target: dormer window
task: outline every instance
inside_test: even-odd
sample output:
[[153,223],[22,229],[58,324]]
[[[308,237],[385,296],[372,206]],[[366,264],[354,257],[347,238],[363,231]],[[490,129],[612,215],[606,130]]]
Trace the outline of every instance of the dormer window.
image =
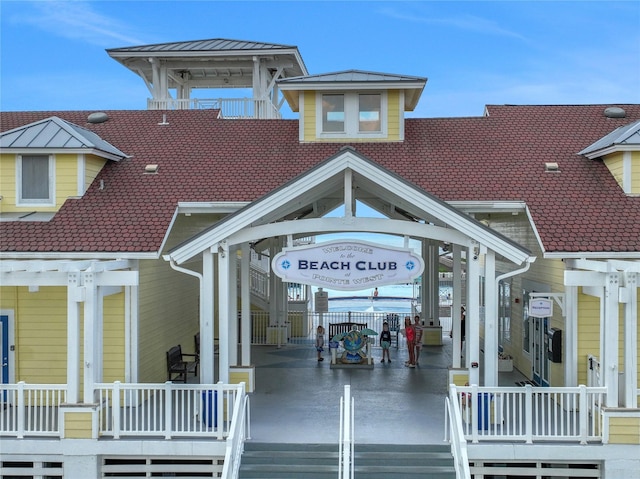
[[51,206],[55,205],[54,182],[54,160],[52,155],[19,155],[17,158],[17,204],[21,206],[32,205],[44,205]]
[[378,138],[386,135],[386,93],[367,93],[347,92],[345,93],[319,93],[317,98],[321,106],[317,110],[320,117],[317,121],[318,129],[317,133],[319,137],[330,138],[348,138],[367,137]]

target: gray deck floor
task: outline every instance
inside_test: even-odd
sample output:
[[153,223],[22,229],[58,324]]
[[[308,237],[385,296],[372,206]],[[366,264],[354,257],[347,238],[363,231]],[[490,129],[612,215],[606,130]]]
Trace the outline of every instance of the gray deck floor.
[[[251,395],[251,440],[261,442],[337,443],[339,439],[339,407],[345,384],[350,386],[351,394],[355,401],[355,438],[357,443],[420,444],[438,444],[444,441],[445,398],[452,351],[451,340],[444,338],[444,346],[423,346],[419,367],[412,369],[403,366],[407,356],[406,348],[391,349],[391,363],[380,364],[381,350],[374,350],[375,365],[373,370],[361,369],[330,369],[328,351],[323,362],[317,362],[315,349],[312,345],[260,346],[252,347],[252,359],[255,366],[256,390]],[[514,386],[516,381],[524,379],[517,371],[511,373],[500,373],[500,385]]]

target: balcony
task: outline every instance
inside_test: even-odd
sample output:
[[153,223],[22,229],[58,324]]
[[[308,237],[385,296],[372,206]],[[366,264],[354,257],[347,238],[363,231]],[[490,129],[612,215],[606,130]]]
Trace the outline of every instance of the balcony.
[[198,98],[184,99],[147,99],[147,110],[181,110],[204,109],[216,109],[220,111],[223,119],[281,119],[281,114],[273,103],[269,99],[237,98],[199,99]]

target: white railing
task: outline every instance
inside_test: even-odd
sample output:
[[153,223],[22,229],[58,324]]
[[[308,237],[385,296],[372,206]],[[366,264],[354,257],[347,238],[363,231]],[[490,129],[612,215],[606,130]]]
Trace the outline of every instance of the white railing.
[[99,405],[99,435],[104,436],[111,436],[116,439],[124,437],[145,436],[161,436],[167,439],[178,437],[212,437],[221,440],[227,438],[230,432],[232,414],[236,403],[242,396],[242,386],[233,384],[178,384],[169,382],[153,384],[131,384],[116,382],[110,383],[96,384],[96,394]]
[[355,405],[350,393],[350,385],[344,385],[344,395],[340,400],[340,415],[339,438],[339,454],[338,475],[339,479],[353,479],[355,470],[354,463],[355,427],[354,410]]
[[241,458],[244,451],[244,443],[246,439],[250,439],[250,421],[249,398],[245,391],[245,383],[241,383],[242,387],[241,393],[237,399],[233,410],[232,425],[227,441],[224,463],[221,477],[224,479],[237,479],[241,462]]
[[461,413],[465,438],[473,442],[498,440],[503,441],[520,441],[528,443],[543,441],[565,441],[585,444],[590,441],[602,441],[602,417],[600,411],[606,391],[605,387],[588,387],[583,385],[576,387],[533,387],[529,385],[522,387],[484,387],[472,386],[458,387],[450,385],[456,399],[455,405]]
[[181,110],[204,109],[217,109],[221,111],[223,119],[280,119],[281,115],[276,106],[269,99],[236,98],[200,99],[195,98],[189,99],[155,99],[151,98],[147,100],[147,110]]
[[445,397],[445,440],[451,444],[451,450],[454,460],[454,466],[457,479],[471,479],[467,448],[467,442],[464,436],[460,411],[457,407],[451,407],[452,401],[455,403],[456,397],[454,389],[450,391],[451,401],[449,397]]
[[28,436],[60,436],[58,407],[66,402],[67,385],[42,384],[32,385],[21,381],[15,384],[0,384],[0,436],[10,436],[21,438]]

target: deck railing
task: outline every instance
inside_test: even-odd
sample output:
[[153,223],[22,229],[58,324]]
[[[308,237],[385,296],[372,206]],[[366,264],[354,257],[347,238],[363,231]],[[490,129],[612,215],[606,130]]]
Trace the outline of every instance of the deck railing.
[[21,438],[28,436],[60,436],[58,412],[60,405],[66,403],[67,385],[53,384],[28,384],[22,381],[15,384],[0,384],[0,436],[10,436]]
[[242,388],[241,394],[236,400],[232,416],[230,432],[227,438],[226,450],[224,464],[221,477],[224,479],[235,479],[238,477],[242,454],[244,451],[244,443],[246,439],[250,439],[250,420],[249,397],[246,395],[244,382]]
[[281,114],[276,107],[269,99],[237,98],[197,99],[198,98],[186,99],[157,99],[149,98],[147,101],[147,110],[181,110],[204,109],[219,109],[224,119],[281,119]]
[[231,421],[235,405],[243,396],[243,389],[241,385],[227,384],[178,384],[169,382],[153,384],[129,384],[117,382],[111,383],[95,384],[99,405],[99,435],[116,438],[142,436],[161,436],[167,439],[178,437],[212,437],[221,440],[226,438],[230,433]]
[[454,461],[454,466],[456,473],[456,478],[463,479],[471,479],[467,448],[467,442],[464,436],[464,432],[462,426],[462,419],[459,408],[452,406],[456,400],[455,392],[451,391],[449,397],[445,397],[445,440],[451,444],[451,450]]
[[600,408],[604,403],[606,388],[581,386],[575,387],[533,387],[529,385],[522,387],[485,387],[471,386],[459,387],[451,385],[452,397],[456,399],[454,406],[460,411],[465,438],[475,443],[482,441],[521,441],[527,443],[546,441],[559,441],[578,442],[582,444],[602,441],[603,424]]

